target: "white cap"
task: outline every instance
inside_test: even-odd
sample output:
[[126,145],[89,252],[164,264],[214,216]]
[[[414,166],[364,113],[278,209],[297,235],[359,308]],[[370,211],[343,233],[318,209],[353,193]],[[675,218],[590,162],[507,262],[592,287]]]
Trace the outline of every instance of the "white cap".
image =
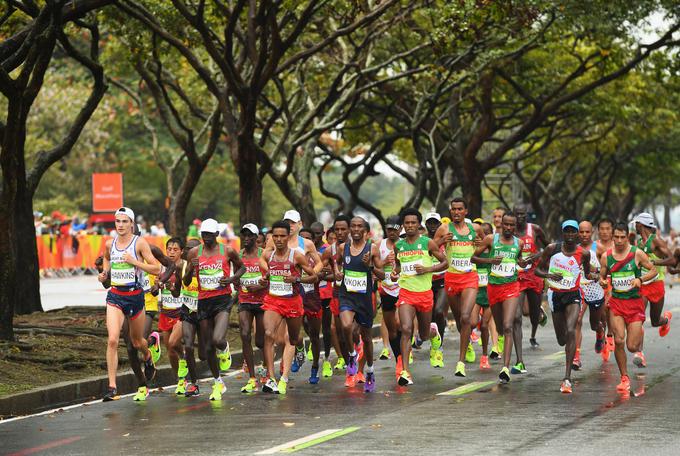
[[288,220],[297,223],[301,221],[301,217],[298,211],[294,210],[289,210],[283,215],[283,220]]
[[425,221],[432,219],[436,219],[436,220],[441,222],[441,215],[435,212],[430,212],[432,213],[428,213],[425,218]]
[[259,234],[259,230],[257,226],[255,224],[249,223],[247,224],[246,224],[242,227],[241,232],[242,234],[244,231],[248,231],[252,233],[253,234],[257,235]]
[[125,207],[121,207],[115,212],[114,216],[117,215],[125,215],[130,218],[130,219],[134,224],[135,220],[135,215],[131,208]]
[[472,222],[472,220],[468,218],[466,218],[464,219],[465,223],[467,223],[471,224]]
[[643,212],[639,214],[633,219],[633,222],[642,224],[643,225],[650,228],[656,228],[656,227],[653,216],[651,214],[644,212]]
[[211,218],[209,218],[202,221],[199,232],[214,233],[218,233],[219,229],[218,222]]

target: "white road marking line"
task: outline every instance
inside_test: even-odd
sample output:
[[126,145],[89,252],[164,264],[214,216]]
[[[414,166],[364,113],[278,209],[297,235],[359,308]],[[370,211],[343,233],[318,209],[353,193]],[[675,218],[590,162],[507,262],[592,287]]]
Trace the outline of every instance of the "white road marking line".
[[341,430],[342,429],[329,429],[322,431],[294,440],[276,446],[253,454],[257,455],[262,455],[275,454],[289,448],[326,436],[332,434]]

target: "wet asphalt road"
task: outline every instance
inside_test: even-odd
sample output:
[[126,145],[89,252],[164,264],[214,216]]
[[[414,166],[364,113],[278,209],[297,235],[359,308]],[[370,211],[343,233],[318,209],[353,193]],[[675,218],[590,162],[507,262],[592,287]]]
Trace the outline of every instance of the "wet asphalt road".
[[[458,346],[457,334],[448,333],[444,344],[446,368],[433,370],[429,365],[427,344],[415,351],[414,384],[407,389],[396,386],[393,361],[376,361],[377,391],[366,395],[362,388],[346,389],[343,376],[337,374],[314,385],[307,384],[310,362],[292,377],[287,396],[239,393],[246,377],[233,371],[225,380],[228,389],[221,402],[209,402],[210,383],[202,384],[202,396],[195,398],[176,397],[170,388],[152,394],[145,403],[134,403],[129,396],[112,403],[95,403],[48,414],[0,423],[0,454],[67,454],[71,455],[150,454],[272,454],[279,451],[315,454],[473,454],[508,451],[534,455],[574,453],[583,454],[680,454],[680,380],[680,327],[674,327],[664,340],[646,323],[645,351],[649,367],[638,370],[628,358],[634,395],[625,397],[614,391],[620,377],[613,357],[606,364],[593,352],[594,333],[584,331],[583,370],[574,373],[574,395],[559,394],[565,361],[550,324],[538,330],[539,349],[528,349],[528,324],[525,320],[525,360],[529,373],[513,376],[509,385],[497,385],[499,362],[493,360],[490,372],[477,369],[481,348],[476,346],[478,360],[467,367],[468,378],[453,377],[454,353]],[[675,287],[665,308],[680,312],[680,290]]]

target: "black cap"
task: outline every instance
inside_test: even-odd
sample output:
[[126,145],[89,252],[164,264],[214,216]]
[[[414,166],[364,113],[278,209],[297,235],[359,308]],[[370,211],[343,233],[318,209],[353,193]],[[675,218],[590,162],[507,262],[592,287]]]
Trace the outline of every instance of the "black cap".
[[386,230],[387,228],[400,229],[401,227],[401,218],[397,215],[391,215],[393,216],[389,216],[386,220],[385,226]]

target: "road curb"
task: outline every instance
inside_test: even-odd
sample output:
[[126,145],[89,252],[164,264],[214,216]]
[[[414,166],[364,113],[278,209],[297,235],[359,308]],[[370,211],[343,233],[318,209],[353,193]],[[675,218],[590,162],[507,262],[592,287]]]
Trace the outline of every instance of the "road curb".
[[[108,378],[105,374],[76,381],[63,382],[47,387],[37,388],[26,392],[10,395],[0,399],[0,419],[36,413],[98,399],[108,387]],[[119,394],[128,394],[136,391],[138,386],[135,376],[131,370],[118,373],[117,386]],[[158,366],[155,384],[166,386],[174,384],[176,377],[169,364]],[[232,367],[239,369],[243,362],[243,356],[242,351],[232,352]],[[208,372],[208,367],[206,362],[197,362],[198,372]],[[380,334],[380,324],[372,326],[372,336],[377,338]],[[261,356],[259,349],[254,348],[255,359]],[[307,343],[309,338],[304,338]]]

